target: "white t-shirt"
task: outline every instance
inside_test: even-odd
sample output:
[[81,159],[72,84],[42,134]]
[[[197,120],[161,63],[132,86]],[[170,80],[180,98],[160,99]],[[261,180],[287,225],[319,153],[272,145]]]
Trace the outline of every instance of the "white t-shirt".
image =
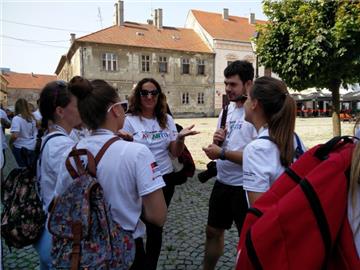
[[[1,170],[4,164],[4,160],[3,151],[5,149],[4,146],[5,137],[3,132],[2,130],[2,126],[0,122],[0,168]],[[6,142],[5,143],[6,145]]]
[[18,133],[18,138],[14,141],[13,145],[17,148],[22,148],[22,147],[26,148],[30,150],[35,150],[37,132],[36,123],[34,119],[29,122],[27,121],[19,115],[16,115],[12,120],[10,131],[11,133],[16,132]]
[[10,124],[11,122],[8,117],[6,113],[3,109],[0,108],[0,118],[2,119],[6,119],[4,120]]
[[[249,191],[258,192],[266,192],[277,178],[286,170],[280,161],[280,152],[276,144],[267,139],[256,139],[249,144],[245,149],[243,155],[244,184],[244,189]],[[269,136],[269,132],[268,128],[260,128],[258,137]],[[294,135],[294,148],[297,148],[297,142]],[[305,151],[305,147],[299,138],[301,144],[301,148]]]
[[173,167],[171,159],[169,155],[169,148],[170,142],[175,141],[177,137],[178,133],[173,119],[170,115],[167,115],[167,126],[164,130],[160,127],[158,122],[155,118],[153,119],[148,119],[144,117],[135,116],[127,115],[125,119],[123,130],[133,135],[134,141],[143,144],[147,146],[155,157],[155,159],[159,166],[163,175],[173,172]]
[[38,108],[37,110],[33,112],[34,117],[36,121],[41,121],[42,120],[42,116]]
[[[7,149],[7,144],[4,132],[3,131],[1,123],[0,122],[1,136],[0,134],[1,138],[1,143],[2,149]],[[0,118],[5,120],[8,124],[11,124],[11,122],[8,118],[6,112],[0,108]]]
[[86,128],[76,129],[78,128],[73,128],[71,131],[69,136],[76,142],[78,142],[82,139],[91,135],[90,131]]
[[[155,191],[161,188],[165,185],[153,156],[147,147],[137,143],[120,140],[115,142],[108,148],[97,167],[97,179],[103,188],[105,198],[111,207],[111,212],[114,220],[126,230],[134,231],[134,239],[145,234],[145,225],[139,220],[142,210],[142,197]],[[93,135],[83,139],[78,143],[77,148],[87,148],[95,157],[101,148],[110,138],[115,137],[110,131],[106,134],[98,135]],[[58,179],[55,191],[55,195],[62,194],[73,180],[62,163],[63,168]],[[82,157],[85,165],[87,163],[86,158]]]
[[37,178],[40,184],[40,194],[43,201],[43,207],[46,212],[51,201],[52,201],[56,183],[58,175],[61,169],[61,164],[65,162],[64,153],[69,151],[75,144],[75,143],[69,136],[65,131],[56,131],[45,135],[42,139],[42,143],[41,148],[49,136],[56,134],[61,134],[64,136],[59,136],[52,138],[48,141],[43,149],[38,161],[37,172]]
[[[244,108],[242,107],[236,107],[236,103],[232,102],[229,104],[226,123],[227,134],[226,132],[226,138],[222,146],[227,151],[243,151],[246,145],[256,138],[257,133],[255,127],[244,119],[245,115]],[[216,162],[217,170],[217,181],[221,182],[227,185],[236,186],[243,186],[243,171],[242,166],[236,163],[226,160],[222,160],[218,159]],[[220,128],[222,113],[220,113],[218,121],[218,128]]]

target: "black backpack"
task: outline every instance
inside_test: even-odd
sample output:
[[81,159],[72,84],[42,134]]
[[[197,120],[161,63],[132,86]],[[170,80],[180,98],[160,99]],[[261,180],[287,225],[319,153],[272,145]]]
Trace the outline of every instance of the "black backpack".
[[[1,217],[1,235],[4,239],[6,244],[9,248],[13,247],[20,248],[33,244],[39,239],[44,228],[46,219],[46,215],[42,207],[42,202],[37,191],[36,169],[37,157],[33,164],[30,164],[26,167],[13,169],[1,184],[1,196],[3,207]],[[52,138],[59,136],[65,136],[62,134],[55,134],[48,137],[40,151],[36,149],[36,156],[39,157],[46,143]]]

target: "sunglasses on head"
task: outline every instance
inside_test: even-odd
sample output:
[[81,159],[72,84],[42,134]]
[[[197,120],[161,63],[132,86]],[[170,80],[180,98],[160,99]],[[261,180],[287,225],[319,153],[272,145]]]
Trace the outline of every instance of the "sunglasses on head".
[[121,102],[117,102],[113,104],[108,108],[107,112],[110,112],[112,108],[118,105],[121,105],[125,112],[127,111],[128,107],[128,102],[126,101],[119,101]]
[[156,96],[161,92],[157,89],[155,89],[150,91],[142,89],[139,91],[140,95],[140,96],[145,97],[150,96],[148,95],[155,96]]
[[55,80],[55,83],[57,87],[54,88],[54,93],[53,106],[56,107],[57,103],[57,101],[59,93],[59,88],[66,88],[68,85],[69,84],[65,81],[61,80],[57,80],[56,82]]

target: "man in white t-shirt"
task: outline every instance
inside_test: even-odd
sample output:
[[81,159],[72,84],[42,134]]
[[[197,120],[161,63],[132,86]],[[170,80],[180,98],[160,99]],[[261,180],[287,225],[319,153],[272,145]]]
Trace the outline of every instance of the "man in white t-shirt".
[[[246,99],[246,91],[253,85],[254,70],[252,64],[246,61],[235,61],[228,66],[224,71],[225,81],[225,91],[230,102],[226,119],[226,124],[225,129],[220,128],[222,113],[220,114],[217,129],[213,137],[214,143],[203,149],[210,159],[218,159],[216,162],[217,172],[216,181],[210,197],[208,220],[206,231],[206,237],[204,263],[204,269],[215,269],[216,264],[223,252],[224,244],[224,231],[231,228],[233,222],[235,222],[239,235],[240,233],[247,209],[247,202],[245,192],[243,189],[243,174],[241,162],[242,162],[242,152],[247,144],[255,138],[257,134],[253,125],[245,121],[243,104]],[[223,144],[221,148],[217,145]]]

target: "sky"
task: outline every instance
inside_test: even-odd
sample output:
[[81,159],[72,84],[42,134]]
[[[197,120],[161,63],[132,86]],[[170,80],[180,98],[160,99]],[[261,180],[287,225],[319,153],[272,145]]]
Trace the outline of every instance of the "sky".
[[[70,43],[70,33],[75,33],[77,38],[100,30],[109,27],[113,24],[113,17],[115,0],[65,0],[59,1],[53,0],[41,1],[21,0],[0,0],[0,67],[7,68],[15,72],[45,74],[53,74],[62,54],[67,53]],[[159,8],[163,9],[163,26],[184,27],[187,15],[190,9],[195,9],[219,13],[225,8],[229,8],[229,15],[248,17],[250,13],[255,13],[256,18],[264,20],[265,16],[262,12],[261,0],[231,0],[227,1],[205,0],[141,0],[124,0],[124,17],[126,21],[145,23],[147,19],[151,19],[152,10]]]

